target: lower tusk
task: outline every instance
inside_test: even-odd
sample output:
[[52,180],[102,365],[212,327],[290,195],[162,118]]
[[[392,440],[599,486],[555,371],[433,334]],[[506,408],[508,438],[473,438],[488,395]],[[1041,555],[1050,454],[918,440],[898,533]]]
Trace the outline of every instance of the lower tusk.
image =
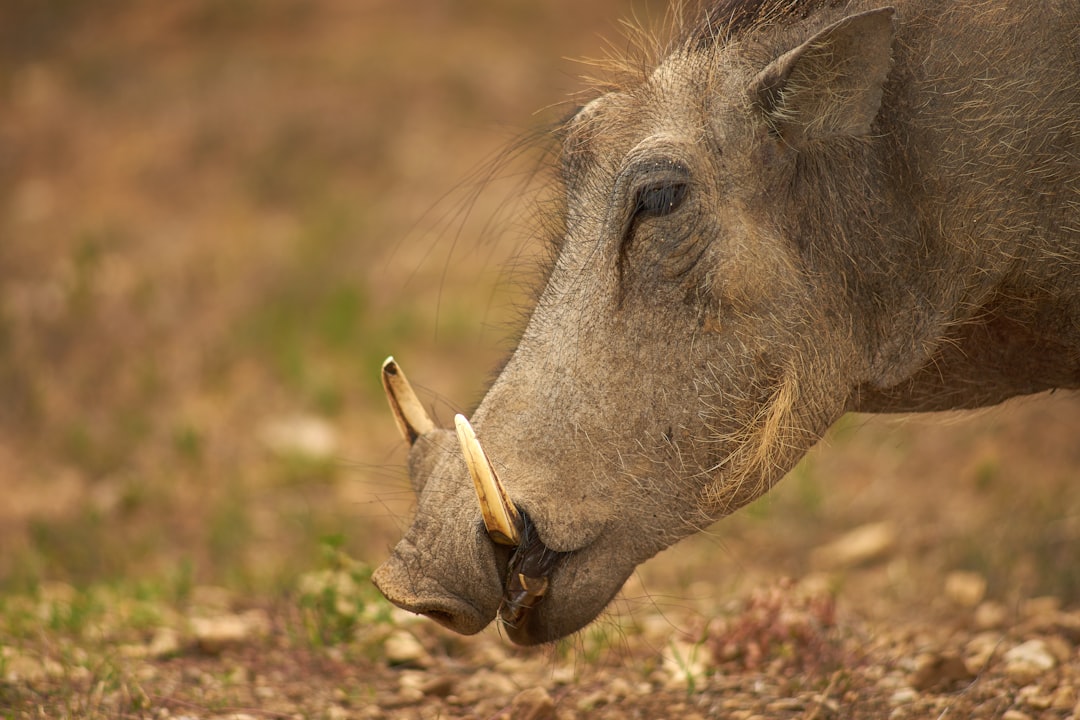
[[456,430],[466,464],[473,479],[486,529],[493,541],[501,545],[516,546],[520,545],[523,522],[521,516],[509,497],[482,448],[471,425],[463,415],[457,414],[455,418]]
[[418,437],[434,429],[435,425],[420,402],[403,372],[392,356],[386,359],[382,366],[382,381],[395,421],[405,440],[412,445]]

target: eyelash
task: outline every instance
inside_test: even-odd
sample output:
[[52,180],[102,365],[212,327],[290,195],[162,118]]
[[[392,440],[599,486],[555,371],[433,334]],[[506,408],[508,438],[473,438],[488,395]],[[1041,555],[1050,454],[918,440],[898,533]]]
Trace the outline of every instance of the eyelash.
[[676,211],[684,201],[688,192],[688,186],[686,182],[666,181],[644,186],[637,191],[632,216],[632,222],[641,219],[668,215]]

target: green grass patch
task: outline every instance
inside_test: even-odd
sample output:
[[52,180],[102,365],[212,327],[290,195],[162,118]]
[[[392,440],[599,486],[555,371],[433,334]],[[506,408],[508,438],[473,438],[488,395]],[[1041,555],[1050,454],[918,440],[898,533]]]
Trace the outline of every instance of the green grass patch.
[[307,641],[317,647],[341,644],[356,640],[357,633],[362,627],[370,631],[374,627],[389,627],[392,622],[391,613],[392,607],[371,583],[372,567],[350,557],[342,550],[344,535],[335,535],[324,538],[322,545],[322,567],[301,576],[298,583],[298,604],[301,611],[303,628]]

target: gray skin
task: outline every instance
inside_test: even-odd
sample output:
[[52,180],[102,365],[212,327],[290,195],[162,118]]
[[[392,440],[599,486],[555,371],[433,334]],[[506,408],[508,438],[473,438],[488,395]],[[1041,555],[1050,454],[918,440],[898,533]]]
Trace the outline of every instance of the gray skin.
[[[542,643],[573,633],[601,613],[639,562],[759,496],[780,479],[843,413],[927,411],[990,405],[1016,395],[1080,386],[1080,4],[1073,0],[852,3],[728,2],[709,15],[721,21],[687,29],[649,74],[608,89],[565,125],[560,173],[565,189],[564,230],[550,274],[518,346],[471,420],[515,504],[530,518],[544,546],[559,553],[546,595],[506,632],[518,644]],[[408,468],[419,500],[415,522],[373,579],[390,601],[462,633],[476,633],[497,616],[511,552],[487,538],[457,441],[450,431],[433,430],[412,446]]]

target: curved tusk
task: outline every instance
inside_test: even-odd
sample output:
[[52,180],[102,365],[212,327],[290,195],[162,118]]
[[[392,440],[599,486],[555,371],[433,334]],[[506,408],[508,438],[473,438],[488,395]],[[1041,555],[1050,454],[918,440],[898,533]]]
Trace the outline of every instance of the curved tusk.
[[456,430],[465,460],[474,483],[487,532],[493,541],[501,545],[516,546],[520,544],[523,524],[523,520],[496,474],[489,460],[484,452],[470,423],[463,415],[459,414],[455,416]]
[[396,422],[405,440],[412,445],[418,437],[434,429],[435,425],[415,394],[405,375],[391,355],[383,362],[381,375],[383,385]]

